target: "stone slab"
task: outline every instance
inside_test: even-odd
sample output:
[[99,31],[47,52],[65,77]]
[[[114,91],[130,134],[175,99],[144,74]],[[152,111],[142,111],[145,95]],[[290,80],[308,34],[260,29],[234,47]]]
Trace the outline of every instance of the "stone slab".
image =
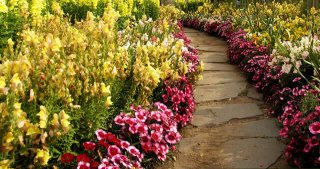
[[258,92],[257,89],[253,88],[255,87],[250,86],[248,89],[248,91],[247,96],[254,99],[262,101],[263,99],[263,94]]
[[256,138],[250,138],[246,139],[232,140],[222,144],[221,151],[219,155],[222,161],[223,165],[227,168],[266,168],[275,162],[280,155],[281,155],[283,150],[285,146],[277,140],[272,138],[268,139]]
[[[223,129],[225,130],[227,135],[239,137],[260,137],[264,138],[277,137],[279,136],[279,130],[276,125],[276,119],[274,118],[264,118],[266,119],[262,119],[251,121],[240,123],[236,123],[228,125]],[[262,114],[261,110],[258,111]]]
[[[262,113],[258,106],[254,103],[245,103],[241,104],[225,104],[217,106],[212,107],[206,106],[204,106],[197,108],[194,114],[194,118],[192,122],[191,123],[196,126],[200,127],[210,125],[216,125],[225,123],[232,119],[238,118],[238,119],[242,118],[246,118],[255,116],[262,115]],[[232,127],[228,127],[233,129],[234,126],[230,126]],[[235,130],[230,130],[233,131]],[[246,129],[245,132],[247,131]]]
[[229,71],[225,72],[221,71],[213,71],[215,72],[210,71],[206,71],[202,73],[203,79],[197,82],[198,85],[202,85],[219,84],[225,83],[240,82],[245,82],[246,80],[246,78],[242,73],[238,72],[233,72]]
[[205,63],[227,63],[229,59],[227,57],[225,53],[219,52],[221,53],[217,52],[206,52],[199,55],[200,56],[200,60],[201,60]]
[[229,64],[219,63],[206,63],[204,66],[204,70],[209,71],[235,71],[239,70],[237,66]]
[[226,52],[228,48],[229,47],[227,47],[224,45],[219,46],[203,45],[198,45],[196,48],[201,51],[218,52],[216,51],[220,52],[218,51],[222,52]]
[[236,82],[238,83],[234,83],[220,84],[212,85],[198,86],[195,91],[195,94],[196,102],[216,101],[219,100],[227,99],[231,98],[236,97],[246,89],[246,87],[247,83],[243,82]]

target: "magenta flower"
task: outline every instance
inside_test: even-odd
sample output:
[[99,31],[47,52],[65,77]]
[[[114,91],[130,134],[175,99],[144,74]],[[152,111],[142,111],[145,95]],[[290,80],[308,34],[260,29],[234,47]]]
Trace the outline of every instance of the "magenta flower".
[[312,134],[320,134],[320,122],[315,122],[311,124],[310,123],[309,130]]
[[317,137],[315,136],[312,137],[308,139],[308,144],[311,146],[309,147],[314,147],[319,145],[319,141]]
[[172,131],[168,133],[165,137],[166,141],[170,144],[174,144],[178,142],[179,140],[180,142],[181,136],[178,132],[172,132]]
[[119,148],[117,146],[113,145],[111,146],[109,146],[108,149],[108,155],[111,157],[115,156],[113,155],[121,154],[121,152]]
[[108,133],[101,129],[98,129],[95,133],[97,137],[98,140],[100,140],[104,139],[106,134]]

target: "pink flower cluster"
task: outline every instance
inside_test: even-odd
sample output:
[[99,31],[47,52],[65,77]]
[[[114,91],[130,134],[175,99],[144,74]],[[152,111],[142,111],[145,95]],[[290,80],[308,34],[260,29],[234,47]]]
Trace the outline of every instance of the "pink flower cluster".
[[271,62],[270,51],[268,47],[255,45],[252,41],[248,41],[245,37],[247,33],[241,29],[234,30],[230,22],[229,21],[221,22],[204,22],[192,17],[182,21],[185,26],[203,30],[208,33],[219,36],[226,39],[228,41],[229,47],[228,55],[230,59],[231,63],[237,64],[241,69],[247,73],[248,77],[258,90],[262,92],[267,103],[271,105],[270,114],[277,116],[282,125],[282,129],[280,131],[280,135],[287,146],[284,153],[288,160],[299,167],[320,167],[320,146],[319,148],[320,136],[319,132],[320,128],[320,107],[309,107],[309,111],[303,113],[301,106],[301,101],[309,95],[314,95],[318,100],[314,101],[319,103],[319,93],[311,89],[301,77],[297,74],[284,74],[281,70],[281,65],[274,66],[270,66],[269,62]]
[[167,106],[160,102],[156,102],[153,109],[149,110],[148,109],[144,109],[140,106],[137,107],[131,106],[131,110],[134,111],[134,116],[127,114],[122,113],[115,118],[114,122],[118,125],[122,126],[122,133],[127,137],[134,138],[134,136],[138,136],[140,145],[141,145],[143,151],[147,153],[153,152],[159,159],[164,161],[166,159],[166,155],[169,151],[169,146],[175,144],[181,140],[181,136],[178,130],[178,123],[174,114]]
[[[144,156],[135,146],[130,145],[130,143],[119,139],[113,134],[109,132],[106,132],[100,128],[96,132],[97,142],[86,142],[82,144],[87,153],[80,154],[76,157],[77,161],[77,169],[119,169],[124,167],[127,168],[141,168],[140,162],[141,162]],[[74,161],[74,157],[71,153],[67,153],[61,156],[61,161],[64,163],[70,163]]]

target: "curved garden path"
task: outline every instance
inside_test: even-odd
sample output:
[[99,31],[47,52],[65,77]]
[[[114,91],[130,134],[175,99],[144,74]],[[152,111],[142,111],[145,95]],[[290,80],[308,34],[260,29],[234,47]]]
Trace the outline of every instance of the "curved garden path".
[[191,45],[197,48],[201,59],[205,65],[205,70],[203,74],[203,80],[199,81],[195,90],[195,96],[197,103],[197,108],[194,114],[194,119],[190,125],[182,130],[183,139],[177,147],[177,152],[174,156],[174,159],[155,168],[162,169],[203,169],[226,168],[288,168],[282,157],[282,152],[285,146],[278,141],[278,129],[276,126],[276,120],[266,116],[266,107],[262,100],[262,96],[246,81],[246,77],[242,73],[236,66],[228,64],[228,59],[226,55],[227,43],[220,39],[192,29],[185,28],[186,35],[192,41]]

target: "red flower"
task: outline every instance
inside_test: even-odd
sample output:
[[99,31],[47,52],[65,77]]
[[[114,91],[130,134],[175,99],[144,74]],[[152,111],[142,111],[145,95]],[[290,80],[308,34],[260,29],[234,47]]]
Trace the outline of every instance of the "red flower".
[[111,146],[109,146],[108,151],[108,155],[111,157],[115,156],[113,155],[121,154],[121,152],[119,148],[117,146],[113,145]]
[[95,149],[96,145],[95,143],[91,142],[87,142],[83,143],[83,145],[85,149],[85,150],[92,151]]
[[77,159],[78,163],[82,161],[88,163],[92,160],[86,155],[88,154],[79,154],[77,157]]
[[66,153],[62,155],[61,158],[61,162],[64,163],[71,163],[75,158],[76,157],[72,154],[70,153]]
[[99,165],[100,165],[99,162],[95,161],[93,161],[92,163],[91,161],[90,167],[93,169],[98,169]]

